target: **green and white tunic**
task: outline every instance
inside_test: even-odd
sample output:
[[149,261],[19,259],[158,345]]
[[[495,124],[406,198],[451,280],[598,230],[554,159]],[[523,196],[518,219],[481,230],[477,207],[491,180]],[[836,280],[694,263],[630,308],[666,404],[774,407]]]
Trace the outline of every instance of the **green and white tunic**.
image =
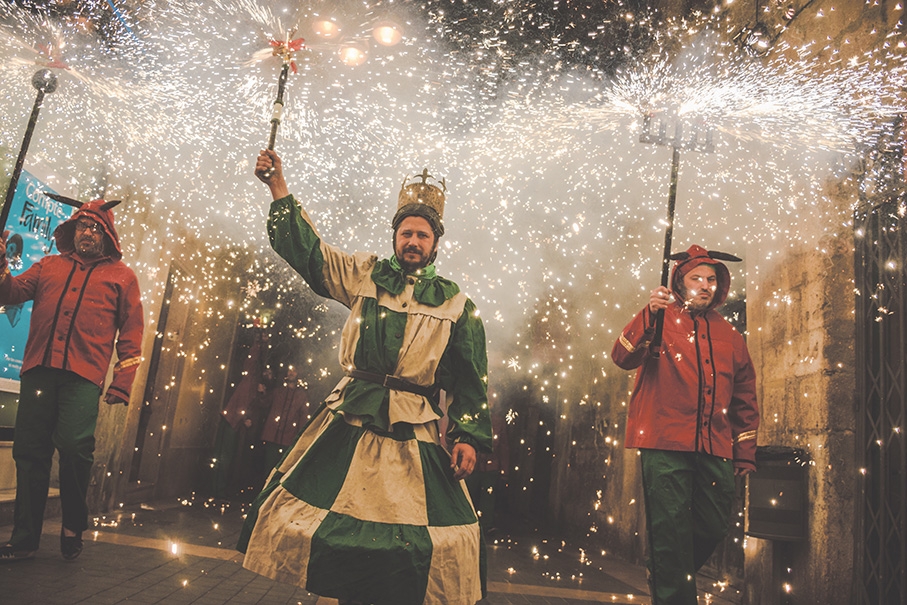
[[[478,523],[464,484],[453,479],[448,455],[440,442],[438,423],[443,414],[439,402],[425,396],[347,377],[341,380],[271,474],[265,488],[252,505],[237,548],[246,553],[243,566],[265,576],[298,585],[323,596],[375,604],[475,604],[485,593],[484,549]],[[486,396],[487,368],[485,330],[473,304],[454,283],[436,275],[433,264],[414,275],[405,274],[395,258],[379,261],[376,256],[359,253],[350,255],[322,242],[312,222],[291,196],[273,201],[267,225],[272,246],[318,294],[339,301],[352,311],[343,330],[339,358],[344,369],[391,375],[421,386],[437,385],[445,391],[450,439],[471,444],[479,451],[491,451],[491,429]]]

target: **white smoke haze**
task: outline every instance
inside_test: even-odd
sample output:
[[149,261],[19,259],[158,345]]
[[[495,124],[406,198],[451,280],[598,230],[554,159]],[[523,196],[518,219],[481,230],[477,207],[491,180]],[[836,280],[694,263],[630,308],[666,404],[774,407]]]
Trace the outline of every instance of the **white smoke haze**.
[[[270,196],[252,174],[255,156],[266,143],[280,60],[268,54],[270,40],[305,37],[307,48],[295,54],[299,73],[290,75],[277,145],[291,190],[317,223],[324,240],[348,249],[391,254],[390,221],[403,178],[425,169],[446,180],[449,190],[438,269],[474,298],[484,318],[495,358],[525,370],[527,316],[555,299],[562,304],[573,349],[598,360],[659,280],[671,165],[671,147],[639,142],[647,113],[712,130],[712,151],[681,150],[673,250],[683,250],[693,243],[745,257],[750,242],[772,242],[779,254],[790,246],[818,246],[815,228],[805,241],[798,226],[820,223],[830,232],[847,227],[825,192],[828,181],[849,173],[862,146],[870,145],[880,124],[904,108],[899,96],[902,68],[878,69],[887,57],[864,57],[842,66],[813,63],[811,49],[801,49],[797,62],[780,55],[761,62],[741,53],[714,18],[664,23],[635,18],[657,46],[629,60],[614,75],[564,60],[552,34],[527,33],[523,50],[502,44],[498,32],[470,33],[480,43],[470,46],[440,10],[424,11],[415,2],[332,3],[302,1],[285,9],[251,0],[164,3],[144,8],[127,52],[114,52],[96,40],[6,3],[0,11],[0,106],[4,115],[0,140],[13,162],[35,94],[29,83],[41,38],[54,28],[69,70],[59,69],[60,86],[45,102],[25,167],[66,195],[83,196],[101,180],[108,199],[130,193],[143,200],[142,213],[168,217],[214,253],[234,246],[258,256],[255,267],[210,266],[211,279],[250,281],[296,296],[302,282],[290,281],[268,246],[264,225]],[[339,43],[314,37],[311,22],[337,7],[336,21],[363,42],[373,24],[391,14],[403,23],[404,41],[388,49],[370,41],[366,63],[353,68],[338,61]],[[515,2],[510,23],[527,24],[537,3]],[[744,293],[743,267],[731,266],[735,293]],[[609,52],[606,40],[595,40],[592,51]],[[146,237],[168,239],[167,233],[146,233]]]

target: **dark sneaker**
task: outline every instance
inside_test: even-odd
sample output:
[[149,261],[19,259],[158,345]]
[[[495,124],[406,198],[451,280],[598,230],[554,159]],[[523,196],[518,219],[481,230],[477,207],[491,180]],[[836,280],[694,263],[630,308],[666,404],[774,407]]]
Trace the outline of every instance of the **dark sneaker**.
[[65,535],[62,528],[61,530],[60,543],[61,549],[61,553],[64,559],[69,560],[74,560],[81,554],[83,547],[82,537],[80,532],[75,536],[70,537]]
[[36,551],[34,550],[19,550],[9,544],[6,544],[0,547],[0,563],[20,561],[34,558]]

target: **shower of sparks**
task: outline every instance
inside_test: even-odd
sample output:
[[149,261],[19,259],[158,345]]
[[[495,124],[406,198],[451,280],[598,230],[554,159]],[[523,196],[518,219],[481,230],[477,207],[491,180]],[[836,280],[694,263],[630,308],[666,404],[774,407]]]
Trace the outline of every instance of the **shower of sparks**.
[[[879,123],[902,110],[903,68],[889,57],[869,56],[824,65],[810,62],[811,48],[794,49],[766,62],[753,61],[723,36],[717,17],[663,24],[634,14],[637,38],[654,41],[654,48],[625,59],[612,73],[589,68],[590,50],[568,33],[553,31],[558,4],[543,13],[536,3],[510,2],[500,15],[479,15],[483,28],[461,27],[431,2],[423,13],[410,3],[336,3],[345,31],[359,41],[367,38],[370,25],[394,11],[408,32],[400,48],[371,48],[368,64],[352,69],[338,60],[339,41],[315,41],[299,67],[306,75],[283,119],[284,159],[291,186],[333,241],[354,241],[363,249],[387,252],[386,224],[399,175],[428,164],[452,184],[440,264],[478,300],[488,322],[513,326],[516,311],[536,306],[543,292],[605,287],[604,276],[631,276],[644,290],[655,270],[667,168],[666,151],[637,142],[641,118],[652,113],[708,125],[718,133],[715,154],[689,154],[684,164],[677,218],[680,243],[702,239],[741,253],[752,239],[797,242],[796,222],[824,207],[819,178],[804,180],[811,191],[792,190],[792,167],[818,177],[847,166],[853,153],[871,142]],[[86,188],[86,174],[101,174],[133,193],[145,195],[202,239],[261,249],[263,232],[264,192],[249,176],[261,122],[268,117],[274,74],[247,60],[276,37],[306,28],[328,8],[323,2],[301,2],[295,13],[246,0],[176,3],[143,17],[140,41],[128,37],[109,47],[71,25],[7,4],[2,8],[3,62],[0,68],[7,116],[26,115],[29,70],[50,60],[65,77],[42,117],[40,140],[28,163],[64,189]],[[16,120],[7,120],[0,142],[13,149],[21,128]],[[617,302],[601,289],[605,309]]]
[[[73,154],[77,143],[109,148],[112,139],[122,140],[132,146],[164,141],[175,125],[176,113],[161,113],[161,108],[168,106],[179,111],[186,84],[173,65],[161,61],[161,54],[151,45],[141,44],[131,38],[117,41],[115,47],[101,40],[81,21],[55,19],[48,13],[27,11],[12,3],[4,3],[0,8],[0,78],[10,116],[23,114],[20,108],[30,95],[28,88],[30,74],[43,67],[52,68],[59,77],[59,93],[53,97],[52,110],[41,117],[49,134],[45,136],[44,145],[55,149],[36,150],[36,156],[59,159],[49,154]],[[0,140],[3,145],[12,145],[19,134],[19,122],[8,119]]]
[[[546,404],[555,408],[559,384],[567,384],[582,367],[604,365],[610,344],[659,279],[671,150],[638,142],[644,117],[658,115],[715,132],[713,152],[683,152],[674,229],[675,250],[697,243],[744,257],[753,242],[771,250],[761,264],[780,258],[788,247],[818,248],[823,237],[850,228],[838,202],[829,198],[826,181],[848,179],[856,162],[894,117],[905,112],[905,72],[902,33],[896,25],[878,50],[852,58],[820,41],[794,46],[779,44],[765,59],[754,59],[737,46],[721,11],[672,21],[628,9],[626,1],[593,4],[523,0],[504,2],[304,0],[286,5],[255,0],[192,0],[145,6],[129,17],[130,31],[103,41],[75,23],[6,3],[0,9],[1,145],[10,164],[34,96],[30,74],[48,63],[61,76],[58,91],[46,100],[26,167],[63,194],[79,197],[87,191],[130,200],[117,209],[126,259],[142,277],[149,309],[159,309],[170,259],[199,270],[202,279],[187,280],[179,301],[210,317],[222,318],[228,307],[254,318],[293,306],[300,313],[282,334],[336,356],[340,312],[318,300],[269,250],[264,227],[269,197],[251,173],[275,92],[271,40],[306,39],[281,124],[279,147],[290,188],[313,218],[326,242],[385,255],[390,253],[390,223],[401,178],[426,168],[446,178],[449,191],[438,266],[474,299],[483,316],[495,359],[489,379],[533,381]],[[395,47],[374,44],[370,30],[388,19],[398,24],[404,39]],[[313,379],[338,373],[332,356],[296,361]],[[616,423],[599,429],[606,449],[617,447],[623,432]],[[368,57],[361,66],[343,64],[340,52],[351,43]],[[743,298],[745,276],[735,273],[730,300]],[[336,25],[339,36],[319,35],[319,19]],[[198,353],[179,342],[167,342],[190,360]]]

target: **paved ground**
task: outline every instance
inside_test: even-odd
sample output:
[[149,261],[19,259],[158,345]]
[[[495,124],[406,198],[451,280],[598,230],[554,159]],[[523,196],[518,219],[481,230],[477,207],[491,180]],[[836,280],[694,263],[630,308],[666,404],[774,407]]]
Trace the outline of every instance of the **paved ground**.
[[[241,568],[241,555],[233,550],[242,521],[243,505],[216,505],[207,502],[173,501],[124,508],[120,513],[95,518],[95,528],[86,534],[84,553],[74,562],[63,561],[59,553],[60,519],[46,521],[41,550],[33,560],[0,565],[0,603],[53,605],[134,603],[191,604],[203,605],[244,604],[333,605],[337,601],[309,594],[303,589],[271,581]],[[481,605],[528,604],[584,605],[594,603],[649,604],[643,568],[612,559],[588,557],[580,550],[536,535],[500,537],[489,546],[489,594]],[[0,539],[8,538],[11,528],[0,526]],[[711,598],[706,602],[720,604],[723,600]]]

